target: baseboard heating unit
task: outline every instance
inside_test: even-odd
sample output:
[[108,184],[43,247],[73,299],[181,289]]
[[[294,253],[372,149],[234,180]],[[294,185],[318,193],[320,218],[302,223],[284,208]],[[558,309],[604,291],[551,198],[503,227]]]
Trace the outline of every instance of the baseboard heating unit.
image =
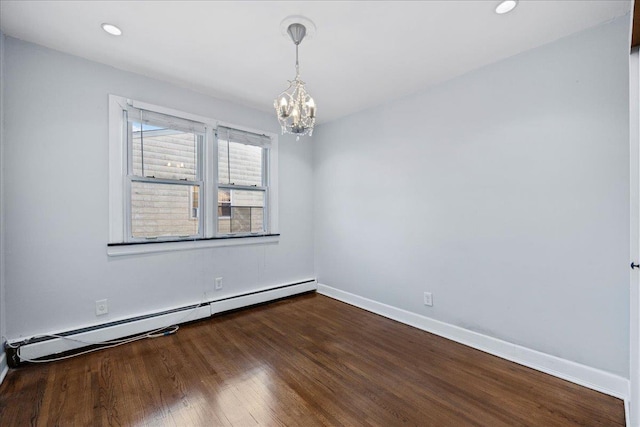
[[72,351],[85,347],[133,336],[177,324],[189,322],[225,312],[280,299],[294,295],[317,290],[317,283],[315,279],[310,279],[305,281],[268,288],[191,305],[129,318],[98,325],[23,339],[9,342],[5,344],[6,359],[8,366],[12,368],[16,367],[25,360],[34,360]]

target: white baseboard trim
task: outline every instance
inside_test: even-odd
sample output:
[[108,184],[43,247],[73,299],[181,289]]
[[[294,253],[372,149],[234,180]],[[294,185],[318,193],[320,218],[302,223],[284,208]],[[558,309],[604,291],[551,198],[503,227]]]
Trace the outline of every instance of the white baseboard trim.
[[[293,295],[314,290],[318,287],[315,279],[310,279],[296,284],[284,285],[260,289],[254,292],[235,295],[217,300],[206,301],[199,306],[195,302],[191,308],[177,307],[143,319],[134,318],[130,321],[125,320],[121,323],[112,326],[108,325],[69,335],[65,338],[57,338],[21,345],[20,352],[22,360],[40,358],[88,346],[88,343],[100,343],[146,332],[211,316],[222,312],[266,302]],[[172,310],[181,310],[168,313],[165,312]],[[17,342],[25,342],[25,338]],[[11,344],[17,344],[14,340]],[[85,342],[73,341],[80,340]]]
[[630,383],[628,379],[597,369],[488,336],[424,316],[372,300],[322,284],[318,284],[316,292],[380,315],[457,342],[502,358],[589,388],[627,401],[630,393]]
[[8,366],[7,362],[6,355],[3,351],[0,357],[0,385],[1,385],[8,372]]
[[624,401],[625,417],[626,423],[626,427],[631,427],[630,405],[630,401],[629,399],[625,399]]

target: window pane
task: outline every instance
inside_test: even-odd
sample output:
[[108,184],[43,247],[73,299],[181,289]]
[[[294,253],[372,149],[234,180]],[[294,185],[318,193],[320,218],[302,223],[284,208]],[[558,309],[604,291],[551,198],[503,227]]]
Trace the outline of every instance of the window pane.
[[[223,234],[246,233],[260,233],[264,232],[264,206],[265,192],[258,190],[254,191],[248,190],[220,190],[218,196],[218,231]],[[220,215],[227,212],[230,214],[227,217]]]
[[133,163],[133,174],[139,176],[196,181],[197,140],[202,136],[196,133],[170,129],[133,121],[129,123],[132,137]]
[[256,146],[232,142],[221,139],[218,142],[218,168],[219,182],[223,184],[250,185],[263,186],[263,148]]
[[[192,216],[194,204],[193,193],[198,194],[197,186],[134,182],[131,185],[131,220],[132,236],[139,238],[151,238],[165,236],[192,236],[198,234],[199,226],[199,218]],[[198,208],[198,200],[196,199],[194,205]]]
[[231,190],[218,190],[218,218],[230,218],[231,214]]
[[191,186],[190,198],[191,214],[190,214],[192,219],[200,217],[199,216],[199,187],[195,186],[193,186],[192,188]]

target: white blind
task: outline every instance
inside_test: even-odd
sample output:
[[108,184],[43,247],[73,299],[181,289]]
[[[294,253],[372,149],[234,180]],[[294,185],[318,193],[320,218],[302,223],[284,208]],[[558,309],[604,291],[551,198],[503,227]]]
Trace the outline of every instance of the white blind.
[[267,148],[271,146],[271,138],[267,136],[239,130],[220,126],[217,129],[217,135],[219,139],[227,141]]
[[129,122],[135,122],[167,129],[179,130],[180,131],[192,133],[205,133],[205,125],[202,123],[147,110],[137,108],[132,106],[127,106],[127,118]]

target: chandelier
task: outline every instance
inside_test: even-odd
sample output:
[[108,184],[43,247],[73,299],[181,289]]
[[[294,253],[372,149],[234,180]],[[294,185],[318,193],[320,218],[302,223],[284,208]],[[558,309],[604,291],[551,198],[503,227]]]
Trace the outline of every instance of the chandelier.
[[279,95],[274,101],[274,107],[276,111],[278,120],[281,126],[282,134],[288,133],[297,135],[297,140],[301,136],[307,135],[311,136],[314,128],[316,113],[316,106],[314,100],[305,90],[305,82],[300,79],[298,55],[298,47],[304,38],[307,32],[307,28],[302,23],[294,22],[287,27],[287,32],[295,45],[296,51],[296,75],[294,79],[289,81],[289,87]]

